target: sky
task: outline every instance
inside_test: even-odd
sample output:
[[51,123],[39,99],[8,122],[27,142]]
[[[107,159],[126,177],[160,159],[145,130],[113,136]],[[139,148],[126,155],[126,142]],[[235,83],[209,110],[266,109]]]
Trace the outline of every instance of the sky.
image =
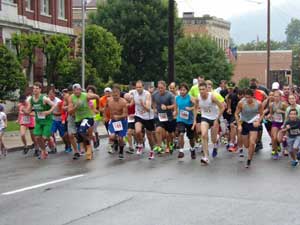
[[[267,0],[175,0],[177,4],[178,8],[179,17],[182,17],[183,12],[191,11],[195,13],[195,16],[200,16],[207,14],[221,18],[231,22],[231,34],[234,40],[238,43],[243,43],[256,40],[257,36],[262,40],[266,40],[266,22]],[[281,41],[286,38],[284,31],[287,25],[290,21],[292,17],[300,18],[300,0],[271,0],[271,39]]]

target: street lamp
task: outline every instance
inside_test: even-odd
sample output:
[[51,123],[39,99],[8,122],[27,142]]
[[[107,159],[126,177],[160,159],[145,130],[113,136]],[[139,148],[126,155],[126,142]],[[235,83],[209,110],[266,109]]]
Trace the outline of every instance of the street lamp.
[[169,0],[169,5],[168,9],[169,13],[168,20],[168,79],[169,83],[174,82],[175,78],[174,73],[174,0]]
[[82,67],[82,88],[85,89],[85,23],[86,7],[86,2],[87,4],[86,0],[82,0],[82,63],[81,61]]

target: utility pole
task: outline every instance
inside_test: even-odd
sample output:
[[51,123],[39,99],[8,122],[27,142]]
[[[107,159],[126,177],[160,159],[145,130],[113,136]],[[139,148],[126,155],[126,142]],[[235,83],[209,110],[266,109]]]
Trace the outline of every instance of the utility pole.
[[169,83],[174,82],[175,79],[174,74],[174,0],[169,0],[169,9],[168,7],[169,14],[168,21],[169,19],[168,26],[168,79]]
[[270,75],[270,48],[271,50],[270,41],[270,24],[271,26],[270,17],[271,17],[270,12],[271,14],[270,9],[270,0],[267,0],[267,5],[268,3],[267,8],[267,82],[268,84],[271,78]]
[[82,0],[82,63],[81,61],[82,65],[82,88],[85,89],[85,17],[86,11],[85,13],[86,5],[86,0]]

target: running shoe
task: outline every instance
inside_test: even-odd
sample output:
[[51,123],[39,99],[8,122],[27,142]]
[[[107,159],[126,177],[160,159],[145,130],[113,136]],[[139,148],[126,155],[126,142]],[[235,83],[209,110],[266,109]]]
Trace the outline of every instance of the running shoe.
[[137,155],[141,155],[143,153],[143,149],[142,145],[139,145],[136,152]]
[[281,148],[278,144],[277,148],[277,152],[279,152],[280,154],[281,150]]
[[[53,149],[52,149],[47,153],[52,154],[56,154],[57,153],[57,149],[55,148]],[[65,149],[65,151],[66,151],[66,150]]]
[[30,148],[28,146],[24,146],[23,153],[25,156],[27,154]]
[[126,153],[130,154],[134,154],[134,149],[132,147],[128,147],[130,148],[126,150]]
[[202,157],[200,161],[202,165],[208,165],[209,163],[209,159],[205,157]]
[[218,154],[217,149],[216,147],[213,148],[212,157],[215,158],[216,158]]
[[172,154],[173,153],[175,148],[175,144],[171,143],[170,146],[170,154]]
[[275,153],[272,158],[274,159],[272,160],[278,160],[279,158],[279,154],[277,153]]
[[274,150],[272,150],[271,154],[273,157],[276,153],[276,151]]
[[251,160],[247,160],[247,162],[245,166],[245,168],[250,168],[251,164]]
[[178,159],[180,159],[184,158],[184,153],[181,149],[181,151],[179,151],[178,155]]
[[162,149],[160,146],[155,146],[153,150],[155,153],[160,154],[161,154],[163,150]]
[[80,154],[77,152],[78,153],[74,153],[73,158],[73,160],[78,160],[80,158]]
[[231,152],[236,152],[237,150],[237,146],[233,144],[229,146],[228,151]]
[[155,158],[154,155],[154,151],[152,149],[149,153],[149,157],[148,158],[149,160],[153,160]]
[[114,154],[115,153],[115,149],[114,144],[112,144],[109,149],[108,152],[110,154]]
[[298,164],[298,160],[291,160],[291,165],[294,169]]
[[286,148],[283,152],[283,154],[285,157],[289,156],[289,153],[287,149]]
[[119,153],[119,160],[123,160],[124,158],[124,154],[123,153]]
[[190,150],[191,154],[191,159],[194,159],[192,160],[196,159],[196,154],[195,149],[192,149]]
[[39,149],[35,149],[34,151],[34,155],[35,157],[39,157],[40,153]]
[[72,153],[72,151],[73,151],[71,147],[69,145],[69,148],[68,146],[66,150],[65,148],[65,152],[68,153]]
[[262,149],[263,149],[263,145],[261,141],[258,141],[255,148],[255,152],[257,152]]
[[243,149],[240,149],[239,151],[239,155],[240,159],[244,159],[244,156]]

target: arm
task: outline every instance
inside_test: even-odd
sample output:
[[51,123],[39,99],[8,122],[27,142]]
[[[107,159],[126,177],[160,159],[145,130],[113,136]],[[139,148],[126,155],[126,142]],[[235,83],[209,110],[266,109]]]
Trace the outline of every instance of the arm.
[[32,110],[32,106],[30,100],[27,101],[27,106],[22,108],[23,113],[28,114],[30,114]]
[[149,92],[146,96],[146,100],[145,104],[142,100],[141,102],[141,106],[148,112],[150,111],[151,107],[151,96]]
[[197,123],[198,106],[198,102],[196,98],[191,97],[191,99],[194,105],[194,109],[193,112],[194,116],[194,120],[192,128],[192,130],[194,130]]
[[220,118],[222,115],[225,109],[224,104],[223,105],[220,101],[219,102],[213,94],[212,96],[212,102],[213,102],[217,105],[219,109],[219,113],[217,119],[221,119]]
[[77,107],[73,105],[75,104],[73,104],[71,96],[69,96],[68,101],[68,113],[73,114],[75,112],[76,108]]
[[49,98],[45,97],[44,98],[44,104],[49,104],[47,105],[51,106],[50,110],[43,112],[46,116],[51,114],[55,108],[56,106]]
[[87,93],[87,99],[90,100],[94,99],[99,100],[99,96],[96,94],[91,93]]
[[235,113],[235,118],[238,126],[238,130],[241,131],[242,129],[242,128],[240,120],[240,116],[239,115],[242,110],[242,106],[243,108],[242,103],[241,101],[240,101],[237,106]]

